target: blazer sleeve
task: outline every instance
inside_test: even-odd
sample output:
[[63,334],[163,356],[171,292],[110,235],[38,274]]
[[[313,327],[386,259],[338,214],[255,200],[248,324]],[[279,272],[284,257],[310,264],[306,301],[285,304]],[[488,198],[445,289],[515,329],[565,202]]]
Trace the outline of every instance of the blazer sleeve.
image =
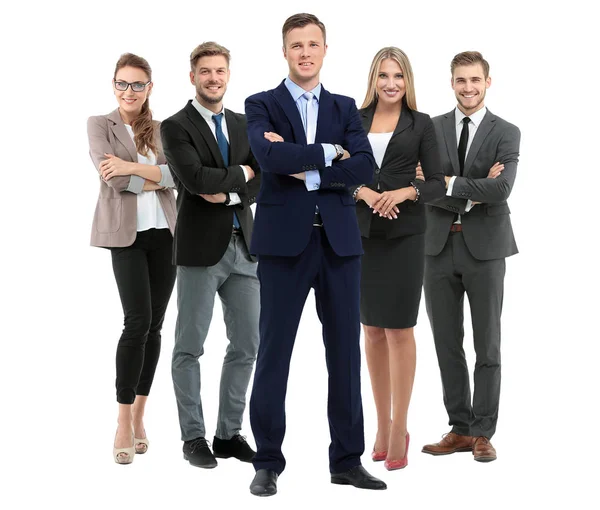
[[261,170],[259,165],[251,150],[249,150],[249,155],[248,160],[245,164],[251,167],[255,173],[255,177],[247,182],[247,192],[239,194],[241,202],[243,207],[251,205],[256,202],[256,198],[260,189],[261,175]]
[[216,168],[203,165],[199,154],[193,145],[187,132],[176,120],[168,119],[161,123],[160,130],[164,153],[170,169],[187,191],[194,195],[201,194],[210,194],[235,192],[242,193],[248,192],[244,174],[239,164],[232,165],[226,168]]
[[343,160],[334,161],[331,166],[320,169],[321,181],[321,188],[340,189],[350,190],[355,186],[360,184],[369,183],[373,180],[373,173],[375,166],[375,162],[370,143],[364,129],[354,101],[350,100],[347,115],[347,125],[345,131],[345,136],[342,146],[350,153],[351,157]]
[[270,142],[264,138],[264,132],[277,132],[272,123],[268,110],[264,101],[265,93],[252,96],[245,100],[245,110],[247,122],[248,137],[252,151],[258,162],[262,171],[285,175],[290,175],[312,170],[323,170],[325,166],[324,152],[321,143],[302,145],[289,142]]
[[[106,159],[104,153],[113,154],[114,150],[109,142],[108,133],[108,123],[106,117],[102,116],[93,116],[88,118],[87,129],[89,144],[89,154],[99,174],[100,174],[99,167],[101,162]],[[101,178],[105,184],[119,192],[129,191],[137,194],[143,190],[144,179],[135,175],[117,176],[106,181]]]
[[428,202],[434,199],[444,196],[446,191],[444,175],[441,170],[441,166],[434,126],[429,116],[426,116],[426,122],[419,148],[419,158],[425,179],[425,181],[416,178],[413,182],[418,189],[420,194],[420,200],[424,202]]
[[465,198],[476,202],[487,203],[497,203],[506,201],[510,194],[515,180],[519,154],[520,140],[520,131],[516,126],[509,124],[499,142],[494,162],[499,162],[504,165],[504,169],[498,177],[493,179],[487,177],[474,179],[465,177],[456,177],[452,191],[452,197]]

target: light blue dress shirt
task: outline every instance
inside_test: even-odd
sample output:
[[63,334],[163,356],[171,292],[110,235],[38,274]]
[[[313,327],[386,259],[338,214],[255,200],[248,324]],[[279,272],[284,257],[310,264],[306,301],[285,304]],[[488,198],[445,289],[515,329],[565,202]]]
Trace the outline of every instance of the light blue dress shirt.
[[[304,96],[306,91],[287,77],[284,83],[291,95],[299,111],[303,125],[305,133],[307,132],[307,108],[308,102]],[[318,170],[305,171],[305,184],[308,191],[319,190],[321,181],[320,175]],[[324,153],[325,165],[330,167],[337,153],[333,144],[321,143]],[[315,125],[318,118],[319,99],[322,87],[320,83],[311,91],[316,99],[316,108]],[[312,126],[314,132],[316,132],[316,125]]]

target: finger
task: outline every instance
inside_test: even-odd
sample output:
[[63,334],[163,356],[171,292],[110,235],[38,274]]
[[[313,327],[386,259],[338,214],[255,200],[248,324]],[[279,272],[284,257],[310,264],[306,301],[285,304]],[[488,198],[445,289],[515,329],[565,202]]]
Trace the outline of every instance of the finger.
[[108,153],[104,153],[104,156],[108,158],[113,158],[116,157],[112,154]]

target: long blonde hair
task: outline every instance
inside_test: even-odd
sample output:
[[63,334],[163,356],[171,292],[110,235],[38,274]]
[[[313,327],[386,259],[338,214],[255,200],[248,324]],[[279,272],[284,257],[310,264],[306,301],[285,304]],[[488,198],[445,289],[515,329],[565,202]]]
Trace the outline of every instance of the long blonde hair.
[[409,60],[406,54],[398,48],[393,47],[385,47],[378,51],[373,60],[370,68],[366,95],[361,108],[366,108],[376,104],[378,99],[376,85],[381,65],[384,60],[389,58],[397,62],[403,73],[406,91],[402,101],[410,110],[417,110],[416,97],[414,85],[414,78],[412,68]]

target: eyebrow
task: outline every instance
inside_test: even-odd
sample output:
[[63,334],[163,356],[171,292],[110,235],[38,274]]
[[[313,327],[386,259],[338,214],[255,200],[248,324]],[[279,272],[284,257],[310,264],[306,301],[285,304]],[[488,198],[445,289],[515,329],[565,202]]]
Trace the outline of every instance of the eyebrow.
[[200,67],[199,69],[200,71],[205,70],[212,70],[214,69],[218,71],[221,70],[225,70],[228,68],[224,67],[213,68],[207,67]]

